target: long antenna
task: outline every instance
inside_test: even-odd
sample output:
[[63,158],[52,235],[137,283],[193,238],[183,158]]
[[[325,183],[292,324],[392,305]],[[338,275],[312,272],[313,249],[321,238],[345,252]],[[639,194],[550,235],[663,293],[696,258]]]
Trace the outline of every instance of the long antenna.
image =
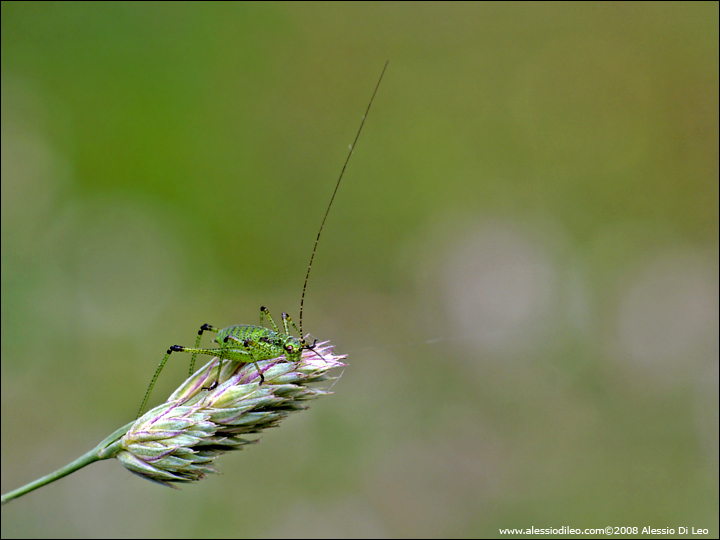
[[299,317],[300,337],[304,339],[302,330],[304,299],[308,281],[312,265],[320,237],[331,207],[347,166],[358,140],[368,114],[389,62],[389,60],[387,60],[375,88],[353,143],[350,148],[350,151],[346,159],[331,197],[330,202],[327,208],[317,235],[310,259],[303,287],[300,305]]

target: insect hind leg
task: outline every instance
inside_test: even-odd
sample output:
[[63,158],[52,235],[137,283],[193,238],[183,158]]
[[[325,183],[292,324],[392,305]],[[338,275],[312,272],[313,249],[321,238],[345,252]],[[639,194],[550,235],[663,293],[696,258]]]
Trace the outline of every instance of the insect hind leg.
[[[201,338],[204,332],[206,331],[210,332],[217,333],[221,330],[206,323],[201,326],[198,332],[195,345],[195,349],[199,349]],[[189,377],[194,373],[194,367],[196,359],[198,353],[194,351],[190,362]]]
[[172,345],[167,351],[165,355],[161,361],[156,371],[146,392],[145,396],[138,412],[137,419],[141,416],[150,396],[152,390],[160,374],[172,352],[180,351],[184,348],[176,345]]

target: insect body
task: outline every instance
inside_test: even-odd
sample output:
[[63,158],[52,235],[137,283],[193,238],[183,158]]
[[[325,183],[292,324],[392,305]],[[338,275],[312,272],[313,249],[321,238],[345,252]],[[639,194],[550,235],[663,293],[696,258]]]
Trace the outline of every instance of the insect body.
[[[220,361],[229,360],[244,363],[253,363],[259,376],[259,385],[264,381],[264,375],[257,362],[284,356],[288,362],[300,361],[303,350],[314,350],[315,342],[311,345],[303,338],[295,337],[289,334],[288,322],[300,334],[296,326],[287,313],[282,314],[284,333],[280,332],[266,307],[261,306],[261,325],[263,321],[263,316],[267,317],[272,327],[272,330],[262,326],[247,325],[235,325],[220,330],[208,324],[201,325],[194,348],[189,348],[178,345],[171,346],[158,367],[149,387],[138,414],[141,415],[157,379],[172,352],[181,352],[192,353],[189,373],[192,375],[197,355],[202,354],[219,357]],[[212,332],[218,334],[214,340],[220,346],[213,348],[199,349],[201,338],[204,332]],[[207,390],[213,390],[218,384],[217,378]]]
[[[312,350],[315,346],[307,343],[304,338],[297,338],[289,334],[288,322],[301,334],[287,313],[282,313],[284,334],[280,332],[266,307],[261,306],[261,325],[263,321],[263,316],[267,317],[273,329],[271,330],[262,326],[247,325],[235,325],[220,330],[205,323],[199,330],[195,348],[191,349],[179,346],[174,346],[167,352],[193,352],[190,368],[190,375],[194,370],[194,365],[197,354],[204,354],[217,356],[221,359],[227,359],[246,363],[253,362],[260,378],[260,385],[264,380],[264,376],[257,363],[258,361],[276,358],[284,355],[289,362],[299,361],[303,350]],[[215,340],[221,347],[210,349],[198,349],[202,334],[206,331],[217,333]]]
[[[173,352],[191,353],[190,374],[192,375],[197,355],[201,354],[219,357],[221,364],[225,360],[244,364],[253,363],[259,376],[259,384],[264,383],[264,375],[257,362],[284,356],[287,362],[299,362],[304,350],[313,350],[317,341],[309,344],[301,331],[305,292],[318,243],[326,220],[348,163],[358,140],[367,116],[388,64],[386,62],[366,110],[359,128],[344,164],[319,229],[311,255],[302,291],[300,306],[299,329],[286,313],[282,313],[283,332],[278,328],[266,307],[261,307],[260,326],[248,325],[234,325],[221,330],[205,323],[199,330],[194,349],[177,345],[171,346],[157,368],[138,413],[138,418],[141,415],[159,375],[168,359]],[[211,348],[200,348],[201,338],[204,332],[216,333],[215,342],[219,346]],[[218,385],[220,373],[218,368],[218,376],[207,390],[212,390]],[[261,326],[265,315],[273,329]],[[290,334],[289,323],[300,337],[295,337]]]

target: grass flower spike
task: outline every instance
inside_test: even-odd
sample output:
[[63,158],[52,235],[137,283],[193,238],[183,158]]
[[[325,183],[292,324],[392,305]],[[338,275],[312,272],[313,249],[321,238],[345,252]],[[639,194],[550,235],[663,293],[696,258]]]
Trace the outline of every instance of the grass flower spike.
[[[342,357],[332,355],[332,347],[320,342],[314,350],[305,350],[299,363],[288,363],[282,358],[258,362],[265,379],[264,384],[258,385],[259,376],[253,364],[242,364],[214,359],[189,378],[167,401],[139,418],[122,438],[117,458],[132,472],[154,481],[166,484],[199,480],[215,470],[211,464],[220,455],[228,451],[242,449],[245,445],[257,441],[246,437],[276,425],[291,412],[304,409],[307,401],[328,393],[328,391],[306,386],[310,383],[325,380],[328,369],[343,366]],[[219,383],[212,391],[205,390],[217,379]]]
[[229,451],[242,449],[247,444],[257,442],[254,436],[268,428],[277,426],[290,413],[306,409],[308,401],[330,393],[328,389],[315,388],[307,385],[333,378],[328,375],[329,370],[344,366],[345,356],[334,355],[332,346],[323,341],[311,350],[304,350],[299,362],[287,362],[284,357],[257,362],[265,380],[259,385],[259,374],[254,365],[214,358],[184,382],[165,403],[151,410],[135,421],[117,430],[92,450],[61,469],[2,496],[4,503],[50,483],[96,461],[116,458],[130,471],[152,481],[170,486],[176,483],[197,481],[216,471],[212,463],[219,456]]

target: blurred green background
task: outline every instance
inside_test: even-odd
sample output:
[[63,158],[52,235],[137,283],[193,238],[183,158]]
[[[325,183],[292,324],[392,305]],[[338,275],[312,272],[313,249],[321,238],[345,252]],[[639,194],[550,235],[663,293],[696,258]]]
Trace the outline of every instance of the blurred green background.
[[[389,67],[325,229],[307,292],[304,328],[349,355],[349,366],[333,392],[262,437],[260,444],[218,460],[220,474],[176,491],[140,480],[114,461],[98,463],[2,508],[2,537],[336,537],[499,536],[499,527],[695,526],[718,535],[718,3],[489,3],[2,3],[2,491],[13,489],[73,460],[134,416],[152,374],[169,344],[192,344],[199,325],[257,324],[260,304],[296,315],[312,243],[343,161],[386,58]],[[151,400],[157,404],[185,378],[188,359],[180,355],[165,370]]]

